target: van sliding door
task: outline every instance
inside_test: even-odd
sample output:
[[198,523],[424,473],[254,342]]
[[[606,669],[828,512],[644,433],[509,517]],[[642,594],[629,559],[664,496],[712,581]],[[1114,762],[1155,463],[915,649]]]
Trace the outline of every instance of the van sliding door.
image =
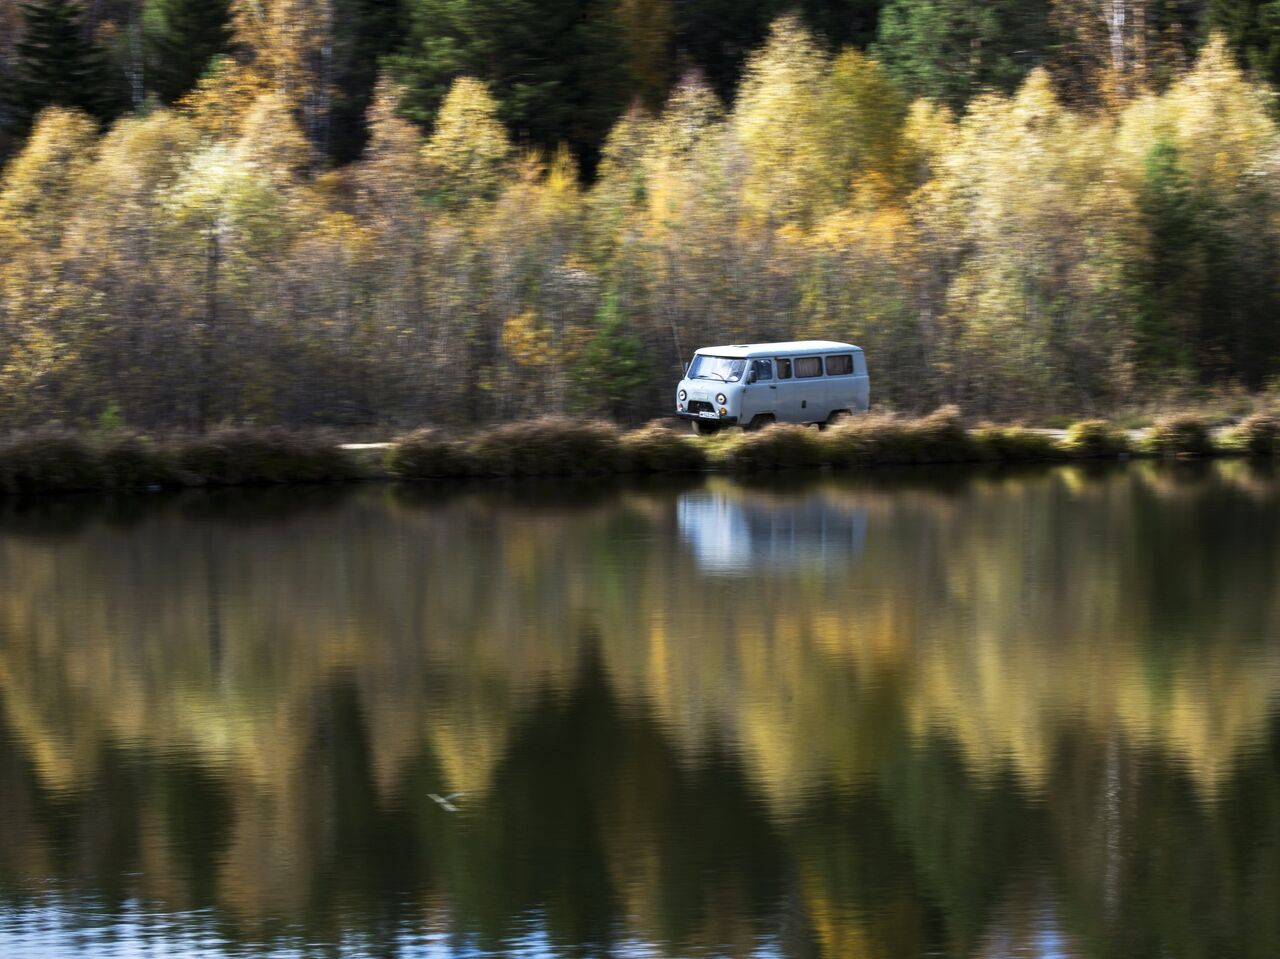
[[795,357],[793,366],[797,412],[795,419],[800,422],[812,422],[825,420],[829,411],[826,405],[826,384],[823,374],[823,361],[821,356]]

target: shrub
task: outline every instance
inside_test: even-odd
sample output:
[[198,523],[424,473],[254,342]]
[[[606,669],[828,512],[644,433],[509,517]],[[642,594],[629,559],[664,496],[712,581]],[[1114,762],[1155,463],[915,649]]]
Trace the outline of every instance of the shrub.
[[398,478],[408,480],[462,476],[470,474],[473,470],[464,445],[461,441],[437,429],[426,427],[398,439],[389,450],[386,459],[386,465],[389,472]]
[[1242,421],[1233,433],[1232,438],[1242,451],[1255,456],[1271,456],[1280,452],[1280,418],[1270,412],[1262,411],[1253,414]]
[[506,424],[483,431],[468,444],[467,451],[478,474],[501,476],[576,475],[606,474],[619,471],[622,466],[622,448],[616,427],[606,422],[583,422],[561,417],[547,417],[529,421]]
[[1147,444],[1151,451],[1164,455],[1208,455],[1215,451],[1209,427],[1205,420],[1192,414],[1180,414],[1159,420],[1152,428],[1147,439]]
[[227,428],[174,443],[173,460],[189,482],[217,486],[328,482],[355,479],[358,474],[354,461],[343,452],[333,438],[320,434],[297,434],[278,429]]
[[1078,458],[1104,458],[1117,457],[1131,450],[1131,444],[1127,434],[1107,421],[1099,419],[1091,419],[1074,423],[1069,427],[1059,447],[1070,456]]
[[903,421],[891,416],[863,416],[845,418],[825,431],[822,439],[827,462],[836,467],[855,467],[890,461],[900,461],[906,446],[903,436],[905,426]]
[[744,471],[812,467],[825,463],[826,455],[821,434],[802,426],[791,424],[775,424],[754,432],[744,433],[725,450],[725,464],[731,469]]
[[61,429],[46,429],[12,436],[0,443],[0,491],[13,494],[78,491],[104,488],[104,478],[100,459],[93,447],[78,435]]
[[697,471],[707,467],[708,457],[705,448],[690,436],[677,433],[665,425],[650,424],[643,428],[624,434],[620,440],[627,467],[632,471],[649,473]]
[[893,417],[856,417],[847,419],[829,430],[824,438],[828,461],[839,466],[886,464],[961,462],[982,459],[984,451],[978,441],[965,429],[957,407],[947,406],[916,420],[906,420]]
[[1004,462],[1027,462],[1042,461],[1060,458],[1062,454],[1052,434],[1020,427],[998,427],[990,426],[980,428],[973,433],[971,438],[978,449],[989,459]]
[[181,485],[181,478],[166,450],[160,449],[146,439],[135,433],[113,433],[101,441],[99,446],[103,484],[108,489],[140,489]]
[[981,459],[981,451],[971,435],[965,428],[958,408],[952,405],[941,408],[925,417],[909,422],[903,436],[913,461],[922,463],[939,462],[960,462]]

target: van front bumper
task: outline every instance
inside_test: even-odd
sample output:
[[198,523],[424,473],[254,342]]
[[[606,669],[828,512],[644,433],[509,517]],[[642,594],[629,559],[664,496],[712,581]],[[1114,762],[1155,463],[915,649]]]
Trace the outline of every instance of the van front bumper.
[[699,413],[693,413],[677,410],[675,414],[678,418],[694,421],[698,421],[726,425],[736,425],[738,422],[738,417],[734,416],[705,416]]

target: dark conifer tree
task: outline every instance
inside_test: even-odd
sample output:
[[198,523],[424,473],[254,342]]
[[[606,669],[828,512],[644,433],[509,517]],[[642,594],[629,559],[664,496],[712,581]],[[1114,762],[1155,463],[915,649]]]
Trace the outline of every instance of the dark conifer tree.
[[1280,0],[1209,0],[1206,22],[1208,30],[1222,32],[1244,65],[1273,83],[1280,83]]
[[30,0],[22,5],[24,33],[16,48],[17,65],[10,95],[10,114],[12,123],[25,129],[40,110],[48,106],[57,105],[79,109],[104,120],[110,111],[110,101],[101,51],[85,38],[81,27],[82,7],[72,0]]
[[332,155],[336,163],[343,163],[356,159],[364,148],[367,137],[365,118],[377,80],[381,62],[398,48],[403,37],[402,0],[334,0],[335,28],[334,82],[335,90],[332,124]]
[[1031,68],[1043,61],[1051,39],[1049,4],[1038,0],[991,0],[979,4],[964,0],[889,0],[879,16],[878,41],[871,50],[907,90],[960,107],[982,89],[1013,90]]
[[626,50],[615,8],[609,0],[412,0],[408,13],[408,36],[404,48],[391,60],[395,77],[407,87],[406,114],[428,127],[453,80],[464,74],[486,82],[498,103],[502,118],[521,142],[549,149],[566,142],[589,170],[608,129],[625,107],[628,99]]
[[232,38],[228,0],[155,0],[159,22],[149,37],[150,68],[148,74],[148,87],[167,103],[172,103],[193,89],[206,70],[211,59],[228,52]]

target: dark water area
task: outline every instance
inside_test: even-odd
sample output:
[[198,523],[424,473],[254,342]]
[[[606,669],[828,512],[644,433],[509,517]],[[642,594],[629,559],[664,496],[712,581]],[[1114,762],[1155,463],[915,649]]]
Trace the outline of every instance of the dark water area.
[[715,478],[652,486],[496,485],[243,493],[0,503],[0,956],[404,956],[1277,957],[1280,939],[1280,473],[1250,463],[1004,471],[935,471],[742,483]]

